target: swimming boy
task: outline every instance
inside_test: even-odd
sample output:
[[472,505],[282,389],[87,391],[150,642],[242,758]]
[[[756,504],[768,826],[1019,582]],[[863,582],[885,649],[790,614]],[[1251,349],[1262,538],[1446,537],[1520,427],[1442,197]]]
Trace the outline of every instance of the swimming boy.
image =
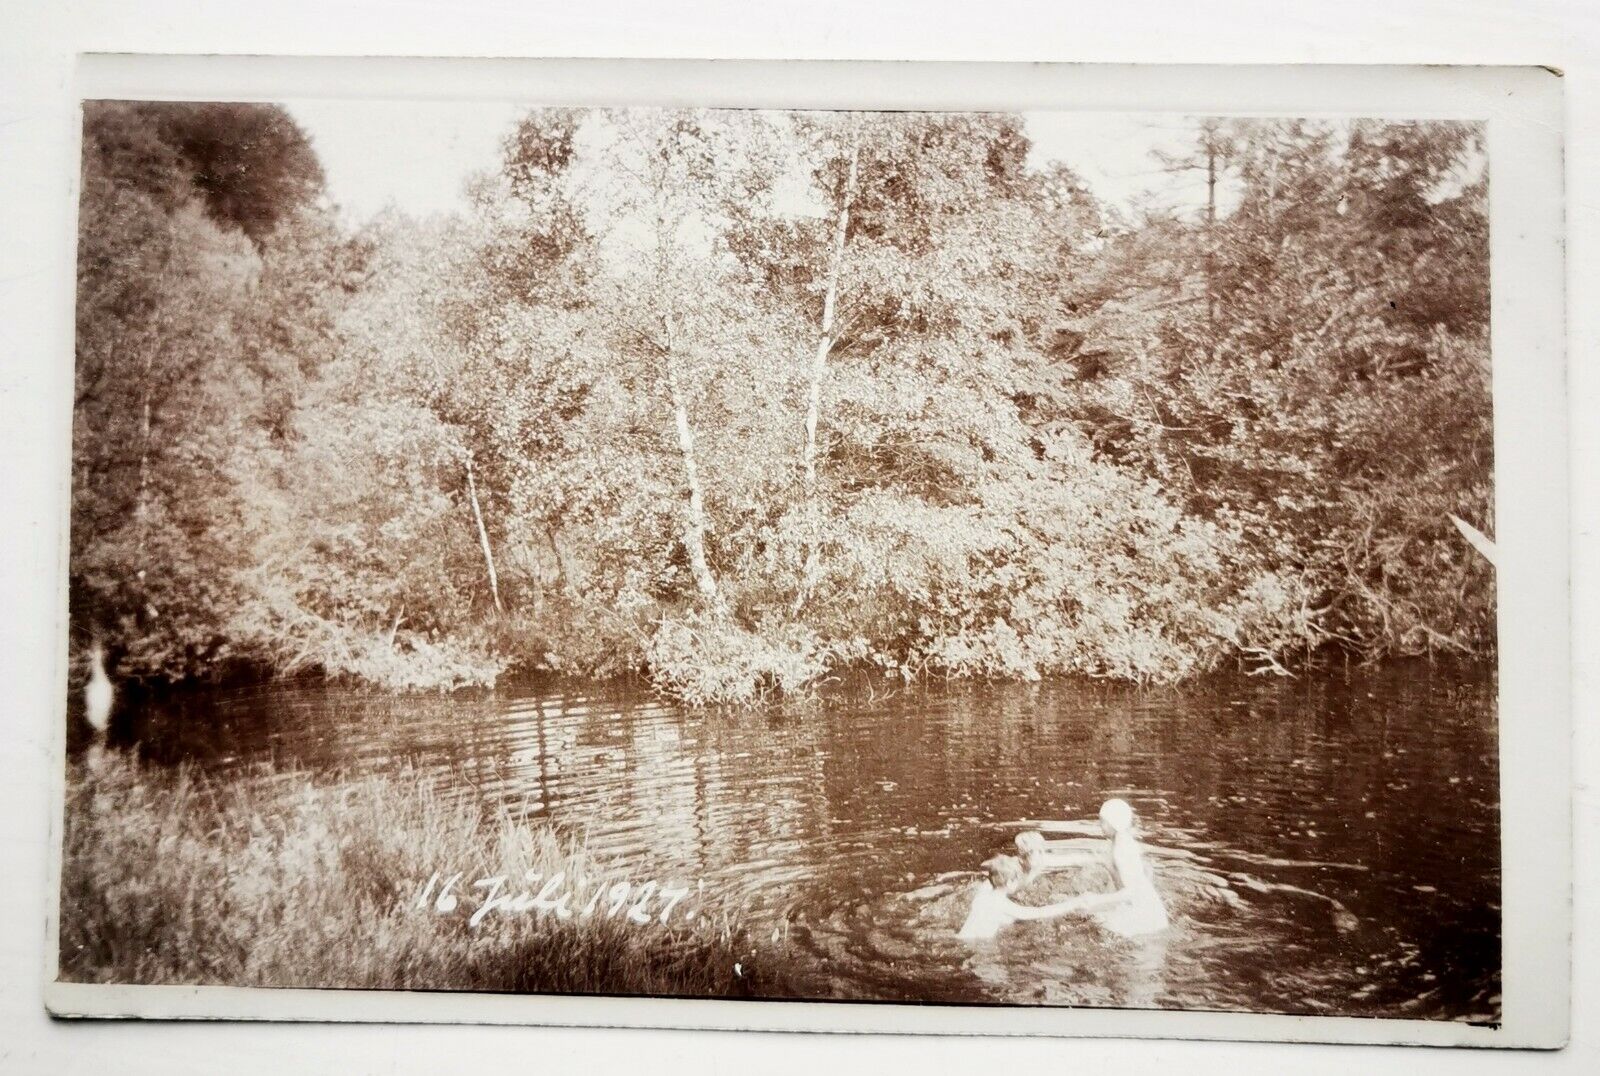
[[1094,912],[1103,926],[1114,932],[1128,936],[1156,933],[1170,925],[1166,909],[1145,862],[1142,847],[1134,833],[1134,812],[1125,800],[1114,798],[1106,801],[1100,809],[1099,818],[1102,830],[1111,841],[1111,869],[1117,888],[1111,893],[1078,898],[1080,907]]
[[1032,907],[1016,903],[1010,896],[1024,881],[1026,877],[1019,859],[1009,855],[998,855],[982,864],[986,878],[975,887],[971,908],[957,936],[966,939],[979,939],[994,937],[1001,928],[1017,921],[1050,919],[1084,910],[1087,904],[1084,897],[1075,897],[1040,907]]

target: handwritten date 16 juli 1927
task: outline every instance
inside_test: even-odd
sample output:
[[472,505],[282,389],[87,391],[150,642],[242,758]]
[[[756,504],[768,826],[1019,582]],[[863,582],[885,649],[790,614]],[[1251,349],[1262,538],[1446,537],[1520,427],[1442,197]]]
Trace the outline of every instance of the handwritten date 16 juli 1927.
[[526,888],[509,889],[507,874],[481,877],[463,886],[464,872],[447,874],[435,870],[416,897],[416,908],[431,908],[440,915],[456,913],[464,901],[476,901],[468,920],[468,925],[475,928],[490,914],[553,914],[563,919],[601,915],[610,919],[622,914],[627,920],[643,925],[653,921],[665,924],[690,890],[686,885],[660,885],[652,879],[636,887],[625,880],[568,886],[566,872],[558,872],[546,879],[540,872],[529,870],[525,876]]

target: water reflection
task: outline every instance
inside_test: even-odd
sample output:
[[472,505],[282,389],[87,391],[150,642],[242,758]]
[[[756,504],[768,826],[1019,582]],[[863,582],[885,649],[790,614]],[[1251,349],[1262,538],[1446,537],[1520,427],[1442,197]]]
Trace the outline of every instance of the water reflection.
[[[637,686],[531,683],[474,699],[403,698],[283,684],[203,696],[144,710],[126,735],[160,761],[193,758],[221,769],[261,758],[305,767],[386,768],[403,761],[468,801],[500,805],[569,828],[643,876],[673,877],[732,892],[787,926],[801,981],[812,996],[1172,1007],[1478,1019],[1497,1017],[1500,961],[1498,787],[1493,675],[1484,669],[1414,664],[1289,681],[1220,679],[1180,691],[1051,684],[919,686],[889,698],[845,690],[821,706],[754,712],[678,712]],[[1129,942],[1078,919],[1019,925],[977,948],[955,940],[978,862],[1010,841],[1022,818],[1087,818],[1112,794],[1135,804],[1175,926],[1160,938]]]

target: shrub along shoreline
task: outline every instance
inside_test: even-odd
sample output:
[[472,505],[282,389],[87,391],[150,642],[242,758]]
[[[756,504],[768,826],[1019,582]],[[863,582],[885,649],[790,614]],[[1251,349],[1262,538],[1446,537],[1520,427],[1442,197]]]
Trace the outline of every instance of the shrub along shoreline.
[[[681,893],[606,869],[584,848],[543,825],[448,802],[411,777],[314,778],[301,773],[260,770],[238,779],[210,779],[189,766],[163,770],[96,746],[68,769],[60,901],[60,978],[71,982],[736,997],[782,993],[738,909],[722,905],[696,887]],[[472,884],[491,875],[506,879],[498,890]]]

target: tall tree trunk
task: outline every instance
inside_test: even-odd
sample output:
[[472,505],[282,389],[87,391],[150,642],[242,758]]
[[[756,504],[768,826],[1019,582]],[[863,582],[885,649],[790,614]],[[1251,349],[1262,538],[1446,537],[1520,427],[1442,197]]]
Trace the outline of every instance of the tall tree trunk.
[[720,591],[705,552],[706,514],[699,476],[694,435],[679,369],[677,303],[683,272],[678,262],[683,255],[678,234],[688,211],[676,201],[689,192],[677,189],[683,177],[674,172],[672,160],[680,133],[670,125],[647,135],[642,143],[654,202],[655,259],[651,303],[659,318],[660,338],[651,342],[664,365],[665,382],[687,493],[687,507],[682,539],[696,589],[703,601],[714,609],[720,606]]
[[544,529],[545,536],[553,557],[555,566],[555,577],[553,581],[561,590],[565,594],[571,591],[571,574],[554,527],[547,524]]
[[486,563],[487,575],[493,601],[497,614],[504,611],[498,587],[498,578],[490,541],[483,517],[476,489],[472,459],[469,455],[466,461],[466,473],[470,503],[482,552]]
[[696,457],[694,437],[686,402],[678,375],[674,328],[669,317],[665,325],[665,355],[666,377],[676,434],[688,495],[688,509],[683,538],[691,570],[697,590],[706,601],[715,604],[719,597],[719,588],[705,556],[705,513]]
[[838,283],[845,247],[848,224],[857,182],[859,154],[859,144],[854,144],[851,150],[844,188],[836,218],[826,283],[820,332],[810,372],[803,455],[807,523],[808,531],[800,586],[792,609],[797,614],[808,598],[816,576],[821,525],[817,486],[817,431],[820,415],[821,393],[831,351],[834,344]]

